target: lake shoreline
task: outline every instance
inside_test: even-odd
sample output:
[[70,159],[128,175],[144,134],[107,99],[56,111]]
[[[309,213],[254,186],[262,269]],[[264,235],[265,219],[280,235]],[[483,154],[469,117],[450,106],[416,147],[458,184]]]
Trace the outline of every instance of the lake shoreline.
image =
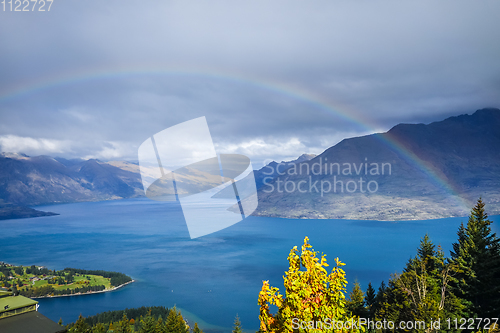
[[79,293],[64,295],[45,296],[35,297],[31,297],[31,299],[35,299],[54,298],[64,297],[79,296],[90,295],[94,294],[110,292],[114,291],[125,286],[134,282],[135,282],[135,280],[131,280],[133,281],[130,281],[110,289],[98,291],[92,291],[84,293]]
[[[302,220],[251,216],[232,226],[211,235],[191,241],[181,208],[173,203],[157,202],[146,199],[136,199],[86,203],[64,204],[49,207],[62,215],[37,219],[25,219],[20,223],[5,223],[0,236],[0,251],[4,261],[21,264],[34,262],[63,269],[69,265],[86,268],[94,267],[126,273],[138,282],[129,288],[120,288],[119,292],[85,297],[48,298],[36,299],[40,304],[39,311],[56,323],[61,317],[64,323],[74,322],[80,314],[85,317],[108,311],[152,305],[177,306],[189,322],[203,322],[224,328],[223,333],[231,333],[236,313],[245,327],[254,331],[259,329],[259,310],[256,299],[262,287],[262,280],[270,280],[271,285],[283,289],[283,273],[289,268],[286,258],[293,246],[301,244],[307,234],[316,251],[326,253],[329,260],[338,256],[345,264],[349,289],[356,277],[364,290],[370,281],[376,287],[392,273],[403,268],[409,258],[414,256],[422,237],[428,233],[433,242],[441,245],[446,254],[452,247],[452,243],[457,241],[456,232],[464,218],[450,218],[399,223],[356,220]],[[494,226],[500,223],[500,216],[490,216]],[[211,221],[202,208],[197,214]]]

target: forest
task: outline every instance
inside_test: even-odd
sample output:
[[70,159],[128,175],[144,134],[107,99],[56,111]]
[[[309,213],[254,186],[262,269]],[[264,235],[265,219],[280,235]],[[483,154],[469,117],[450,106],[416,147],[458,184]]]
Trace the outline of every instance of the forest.
[[[144,333],[204,333],[195,322],[192,329],[181,315],[181,312],[174,307],[170,309],[161,306],[159,307],[144,307],[132,309],[127,309],[119,311],[109,311],[85,318],[81,314],[76,322],[66,325],[68,332],[77,333],[131,333],[135,332]],[[62,325],[61,319],[58,324]]]

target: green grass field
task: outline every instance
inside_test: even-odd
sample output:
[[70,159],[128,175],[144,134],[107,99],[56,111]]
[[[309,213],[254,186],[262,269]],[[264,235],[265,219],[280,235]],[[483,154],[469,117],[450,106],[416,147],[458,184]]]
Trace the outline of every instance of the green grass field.
[[[44,277],[42,273],[37,275],[26,273],[28,267],[22,267],[24,274],[15,274],[14,271],[17,267],[12,267],[12,275],[13,279],[8,280],[10,285],[16,283],[18,290],[24,290],[35,287],[36,288],[49,285],[49,281],[49,277],[55,276],[55,283],[50,284],[55,290],[73,289],[88,286],[97,286],[104,285],[106,289],[111,289],[110,279],[102,276],[86,274],[87,275],[75,274],[71,283],[57,285],[57,280],[61,278],[65,280],[69,277],[67,273],[63,276],[58,275],[52,271],[50,271]],[[5,281],[0,281],[0,286],[6,286]],[[33,282],[30,278],[39,278],[40,280]],[[18,285],[20,279],[23,286]],[[4,277],[4,274],[0,273],[0,277]]]

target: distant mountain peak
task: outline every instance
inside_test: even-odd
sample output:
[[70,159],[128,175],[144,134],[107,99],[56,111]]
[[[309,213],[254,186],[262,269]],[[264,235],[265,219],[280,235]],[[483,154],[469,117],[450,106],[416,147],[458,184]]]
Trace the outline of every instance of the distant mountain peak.
[[18,153],[6,152],[2,152],[0,155],[1,156],[5,158],[18,159],[27,159],[31,157],[23,153]]
[[431,125],[436,123],[457,122],[483,121],[488,121],[492,119],[500,120],[500,109],[496,108],[484,108],[482,109],[477,109],[474,113],[470,114],[464,114],[456,116],[449,117],[443,120],[434,122],[430,124]]
[[[482,108],[471,114],[458,115],[427,124],[398,124],[387,132],[346,139],[331,147],[313,160],[305,163],[311,165],[324,163],[325,171],[317,175],[305,168],[305,172],[270,173],[272,165],[262,170],[272,178],[259,188],[259,205],[255,215],[274,216],[292,218],[327,218],[393,220],[424,219],[467,215],[469,207],[465,207],[464,203],[472,203],[481,196],[486,200],[491,215],[500,213],[500,195],[498,191],[500,184],[500,111],[496,108]],[[388,174],[350,173],[357,167],[388,164],[391,170]],[[362,180],[366,183],[377,184],[376,189],[370,193],[361,189]],[[314,181],[325,185],[325,193],[314,190]],[[340,172],[340,166],[350,166]],[[352,184],[361,184],[353,190]],[[326,170],[326,160],[331,165]],[[351,184],[351,190],[347,189],[347,183]],[[288,190],[283,188],[288,181]]]
[[477,110],[474,114],[478,113],[483,114],[488,113],[486,114],[491,114],[500,113],[500,109],[499,108],[489,107],[487,108],[485,108]]
[[[279,163],[286,164],[291,164],[303,162],[308,161],[312,159],[318,155],[314,154],[310,154],[304,153],[297,158],[293,160],[285,161],[283,160]],[[278,162],[274,161],[268,164],[278,164]]]
[[308,161],[312,159],[318,155],[314,154],[307,154],[305,153],[301,155],[295,160],[289,162],[292,163],[298,163]]
[[449,117],[443,120],[437,121],[428,124],[418,123],[420,124],[401,123],[394,126],[387,133],[390,135],[397,135],[402,134],[409,135],[413,133],[421,133],[421,131],[425,131],[435,129],[451,131],[456,131],[461,129],[465,129],[472,126],[477,129],[483,128],[490,128],[495,124],[500,125],[500,109],[496,108],[484,108],[477,110],[471,114],[465,114]]

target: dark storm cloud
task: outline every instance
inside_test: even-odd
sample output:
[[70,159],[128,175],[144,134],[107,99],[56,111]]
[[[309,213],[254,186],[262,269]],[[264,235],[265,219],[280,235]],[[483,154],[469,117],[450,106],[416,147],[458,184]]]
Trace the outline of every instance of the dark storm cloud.
[[[345,136],[365,134],[369,131],[385,130],[400,122],[427,122],[489,106],[499,106],[500,41],[500,1],[485,1],[480,4],[463,1],[421,1],[413,3],[397,1],[368,2],[364,1],[249,1],[245,2],[223,1],[108,1],[55,0],[50,12],[0,12],[0,144],[2,149],[70,156],[94,156],[105,159],[134,158],[137,147],[145,138],[169,126],[200,116],[206,116],[219,151],[246,153],[256,159],[292,157],[303,152],[319,153]],[[80,77],[101,71],[126,73],[67,82],[9,98],[10,93],[61,78]],[[332,110],[341,110],[354,119],[364,119],[369,129],[334,115]],[[293,95],[298,91],[330,105],[331,110]],[[126,74],[128,70],[151,70],[142,74]],[[174,75],[158,72],[158,68],[177,71]],[[286,93],[269,86],[286,87]]]

